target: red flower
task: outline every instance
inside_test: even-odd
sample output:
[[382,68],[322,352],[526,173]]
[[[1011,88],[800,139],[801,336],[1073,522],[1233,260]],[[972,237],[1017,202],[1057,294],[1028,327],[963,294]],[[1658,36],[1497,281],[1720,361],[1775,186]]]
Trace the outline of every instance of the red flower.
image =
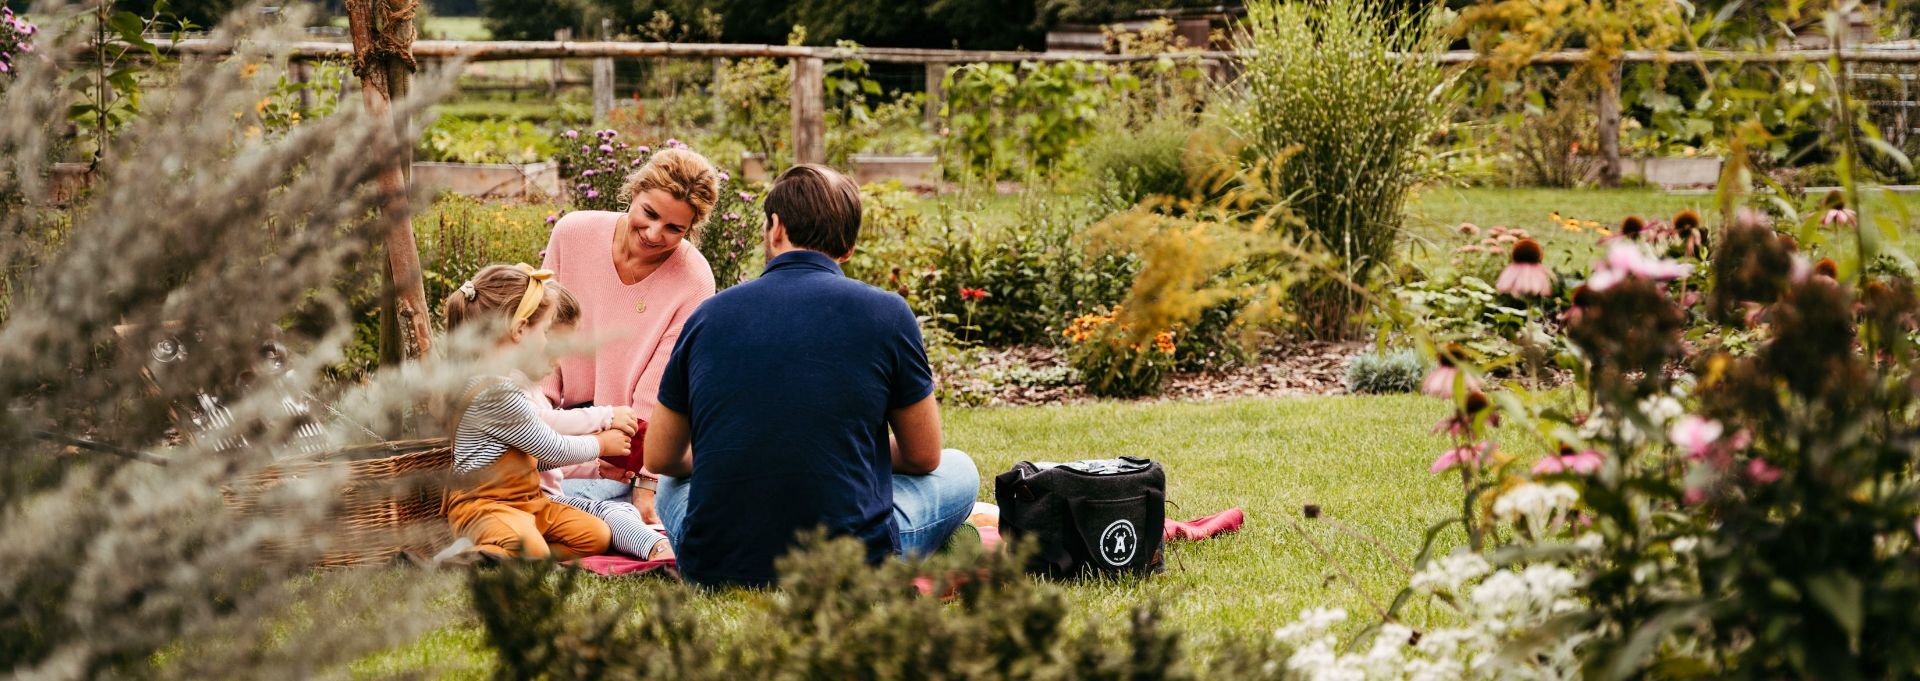
[[959,294],[963,301],[976,301],[981,300],[991,295],[983,289],[960,287]]

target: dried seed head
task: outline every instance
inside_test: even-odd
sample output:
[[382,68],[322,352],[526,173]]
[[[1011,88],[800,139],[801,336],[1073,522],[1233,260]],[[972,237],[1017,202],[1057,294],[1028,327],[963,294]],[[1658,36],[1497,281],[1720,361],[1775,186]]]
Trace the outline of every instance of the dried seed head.
[[1618,233],[1631,239],[1639,239],[1646,225],[1644,220],[1637,216],[1629,216],[1622,221]]
[[1540,264],[1543,260],[1543,254],[1541,244],[1531,239],[1524,239],[1515,243],[1511,252],[1512,262],[1518,264]]
[[1673,218],[1673,226],[1678,234],[1685,235],[1699,228],[1701,223],[1701,217],[1697,212],[1691,209],[1685,209]]
[[1823,258],[1814,266],[1814,273],[1823,276],[1830,278],[1838,278],[1837,263],[1830,258]]
[[1844,194],[1839,189],[1829,190],[1823,198],[1822,203],[1823,207],[1827,210],[1838,210],[1846,208],[1846,203]]

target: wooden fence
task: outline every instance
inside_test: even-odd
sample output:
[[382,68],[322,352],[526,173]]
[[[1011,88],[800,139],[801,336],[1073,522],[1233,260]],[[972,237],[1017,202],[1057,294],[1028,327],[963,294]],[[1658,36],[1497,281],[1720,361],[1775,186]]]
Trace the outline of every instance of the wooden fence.
[[[854,50],[810,46],[599,41],[468,41],[424,40],[412,44],[416,61],[487,61],[592,59],[595,117],[604,120],[613,103],[613,61],[623,59],[678,58],[779,58],[794,63],[791,97],[793,151],[797,162],[824,161],[824,62],[856,57],[869,62],[923,64],[927,70],[928,118],[932,119],[944,99],[939,87],[948,69],[957,64],[1083,61],[1109,63],[1145,62],[1168,58],[1202,63],[1213,73],[1222,73],[1240,59],[1238,53],[1213,51],[1182,52],[1162,55],[997,51],[867,47]],[[1626,51],[1616,59],[1613,86],[1602,90],[1596,103],[1604,180],[1618,180],[1621,164],[1618,145],[1621,110],[1618,67],[1628,63],[1698,64],[1713,63],[1768,64],[1838,61],[1845,63],[1920,64],[1920,50],[1868,47],[1839,50],[1788,50],[1769,52],[1696,52]],[[351,59],[352,46],[341,42],[303,41],[284,47],[293,59]],[[176,53],[214,55],[232,52],[232,44],[204,39],[187,39],[170,47]],[[1584,50],[1545,52],[1529,58],[1533,65],[1568,65],[1588,62],[1592,57]],[[1467,50],[1440,53],[1440,63],[1466,65],[1484,61],[1484,55]]]

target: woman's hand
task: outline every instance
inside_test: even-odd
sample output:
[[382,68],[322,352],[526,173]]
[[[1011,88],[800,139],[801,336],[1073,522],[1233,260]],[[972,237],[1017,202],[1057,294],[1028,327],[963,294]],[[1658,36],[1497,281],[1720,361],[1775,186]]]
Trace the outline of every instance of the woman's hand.
[[612,429],[598,432],[595,437],[599,440],[600,456],[624,455],[629,453],[631,444],[631,436],[626,432],[616,429]]
[[655,507],[656,490],[644,488],[633,488],[631,496],[631,502],[639,511],[644,522],[653,525],[659,525],[661,522]]
[[630,437],[638,432],[638,419],[633,409],[629,406],[614,406],[612,410],[612,428],[626,432]]

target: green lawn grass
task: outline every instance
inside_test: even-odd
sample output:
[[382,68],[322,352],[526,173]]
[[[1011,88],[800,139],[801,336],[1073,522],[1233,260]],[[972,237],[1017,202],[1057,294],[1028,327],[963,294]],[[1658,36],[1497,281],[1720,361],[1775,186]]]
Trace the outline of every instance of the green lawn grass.
[[[969,451],[983,471],[982,499],[992,499],[990,477],[1021,460],[1064,460],[1129,455],[1151,457],[1167,466],[1169,517],[1195,517],[1238,506],[1247,511],[1249,522],[1241,532],[1202,542],[1174,544],[1168,549],[1166,574],[1142,581],[1083,584],[1070,587],[1078,624],[1119,621],[1130,607],[1149,598],[1163,604],[1170,622],[1188,632],[1192,647],[1203,657],[1226,637],[1266,636],[1310,606],[1343,607],[1351,613],[1349,634],[1372,620],[1369,597],[1387,603],[1407,577],[1371,542],[1301,518],[1302,506],[1318,503],[1329,517],[1378,539],[1400,561],[1412,561],[1425,529],[1448,515],[1458,502],[1457,478],[1428,474],[1427,467],[1445,443],[1427,431],[1445,410],[1441,401],[1416,396],[1343,396],[1247,400],[1211,403],[1108,403],[1024,408],[953,409],[946,412],[947,445]],[[454,625],[439,630],[412,645],[363,662],[354,671],[369,675],[414,671],[456,678],[486,676],[491,660],[478,625],[463,614]],[[735,593],[701,597],[701,615],[724,636],[733,614],[764,594]],[[616,599],[667,586],[650,579],[609,579],[596,582],[590,596]],[[1418,625],[1446,615],[1422,605],[1408,610],[1408,620]],[[1317,542],[1358,582],[1358,590],[1314,548]],[[1463,539],[1457,530],[1441,535],[1447,550]]]

